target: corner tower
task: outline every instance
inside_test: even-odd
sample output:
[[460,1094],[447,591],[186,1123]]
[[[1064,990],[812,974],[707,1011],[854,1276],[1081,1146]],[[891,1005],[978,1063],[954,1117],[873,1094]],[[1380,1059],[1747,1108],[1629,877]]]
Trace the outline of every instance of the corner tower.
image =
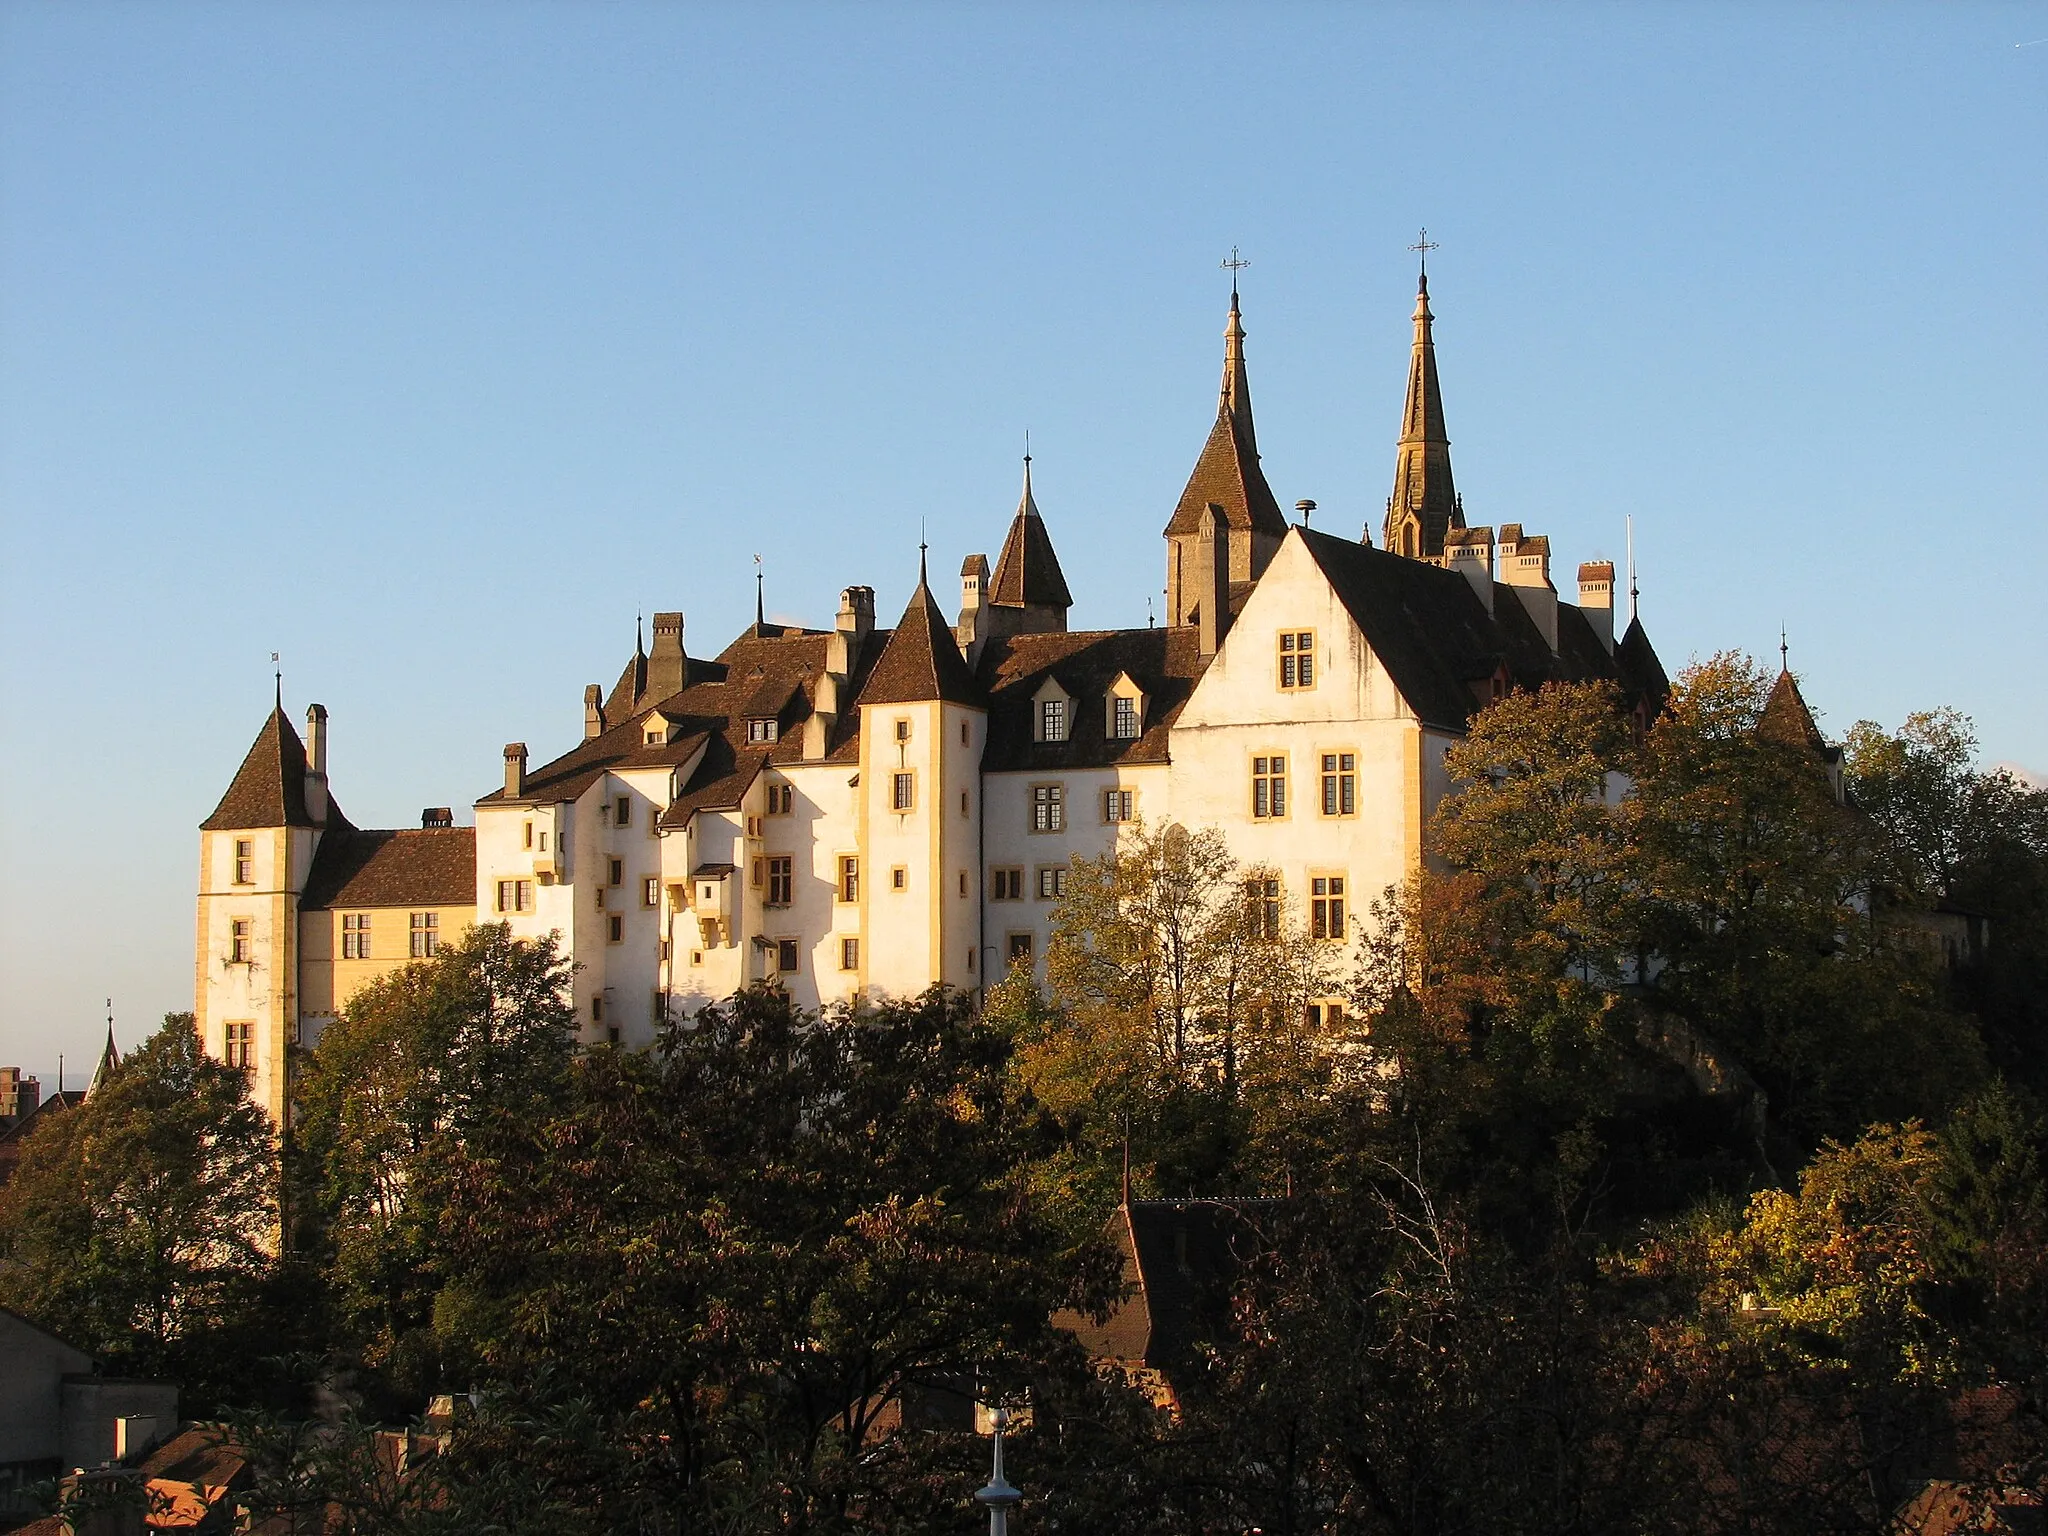
[[1238,292],[1234,283],[1225,335],[1225,356],[1217,418],[1164,534],[1167,542],[1167,623],[1176,627],[1196,623],[1208,583],[1201,548],[1207,509],[1213,505],[1222,517],[1228,540],[1227,579],[1233,584],[1252,582],[1262,573],[1287,534],[1288,525],[1261,470],[1255,437]]
[[1419,276],[1410,367],[1397,454],[1396,473],[1383,527],[1383,545],[1388,551],[1414,558],[1442,561],[1447,532],[1465,527],[1462,505],[1455,490],[1435,355],[1425,267]]

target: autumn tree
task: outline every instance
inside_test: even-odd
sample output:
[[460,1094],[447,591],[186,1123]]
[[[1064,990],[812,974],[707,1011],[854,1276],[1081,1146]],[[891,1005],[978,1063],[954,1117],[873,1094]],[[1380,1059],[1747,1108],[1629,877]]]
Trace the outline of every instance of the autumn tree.
[[180,1378],[199,1405],[249,1385],[247,1378],[264,1349],[278,1182],[277,1150],[270,1119],[250,1100],[246,1075],[205,1055],[191,1014],[174,1014],[76,1107],[40,1115],[12,1178],[0,1192],[0,1301],[92,1353],[113,1371]]

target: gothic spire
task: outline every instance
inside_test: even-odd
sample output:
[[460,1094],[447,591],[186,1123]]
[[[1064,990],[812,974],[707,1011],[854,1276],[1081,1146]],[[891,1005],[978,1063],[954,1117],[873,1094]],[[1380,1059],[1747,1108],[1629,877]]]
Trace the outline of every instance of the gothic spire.
[[1033,494],[1030,455],[1024,457],[1024,481],[1019,505],[999,557],[989,589],[989,602],[1001,607],[1053,609],[1060,612],[1059,628],[1065,628],[1064,612],[1072,606],[1071,594]]
[[1389,551],[1422,558],[1441,557],[1446,531],[1466,526],[1454,486],[1433,339],[1426,271],[1419,275],[1410,366],[1397,453],[1397,465],[1384,528],[1384,544]]
[[[1206,507],[1213,503],[1221,507],[1234,538],[1255,534],[1276,544],[1287,534],[1288,525],[1259,465],[1244,348],[1244,333],[1237,294],[1234,288],[1225,333],[1225,358],[1217,415],[1196,467],[1164,532],[1168,538],[1196,533]],[[1235,579],[1249,579],[1257,573],[1247,567]]]
[[1256,456],[1256,445],[1248,377],[1244,354],[1244,332],[1236,287],[1233,283],[1229,315],[1225,333],[1226,348],[1219,402],[1219,416],[1230,420],[1247,448]]

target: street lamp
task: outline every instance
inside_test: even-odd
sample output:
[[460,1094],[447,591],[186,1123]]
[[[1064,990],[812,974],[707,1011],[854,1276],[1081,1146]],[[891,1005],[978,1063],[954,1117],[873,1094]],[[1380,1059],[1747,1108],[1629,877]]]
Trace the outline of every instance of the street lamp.
[[993,1464],[990,1482],[973,1496],[990,1510],[989,1536],[1008,1536],[1007,1517],[1009,1510],[1020,1502],[1022,1493],[1005,1480],[1003,1469],[1003,1434],[1009,1419],[1008,1411],[998,1406],[991,1416],[992,1427]]

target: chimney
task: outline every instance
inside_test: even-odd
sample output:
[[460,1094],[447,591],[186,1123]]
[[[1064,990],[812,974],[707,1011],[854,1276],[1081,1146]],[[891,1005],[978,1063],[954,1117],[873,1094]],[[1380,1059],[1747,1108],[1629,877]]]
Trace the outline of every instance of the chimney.
[[586,741],[602,734],[607,727],[602,705],[602,691],[599,685],[594,683],[587,686],[584,692],[584,732]]
[[[1513,588],[1552,653],[1558,650],[1557,595],[1550,579],[1548,536],[1523,534],[1520,525],[1504,525],[1500,546],[1501,582]],[[1511,547],[1507,536],[1511,532],[1517,537]]]
[[1612,562],[1591,562],[1581,564],[1578,571],[1579,607],[1605,649],[1611,654],[1614,650],[1613,593],[1615,570]]
[[327,770],[327,729],[328,713],[323,705],[315,703],[309,706],[306,718],[307,771],[304,790],[307,813],[316,824],[323,824],[327,821],[329,805]]
[[451,807],[428,807],[421,812],[421,828],[426,829],[451,829],[453,825],[453,813]]
[[684,615],[679,612],[655,613],[653,620],[653,642],[648,661],[647,679],[649,701],[658,702],[682,691],[686,684],[687,665],[683,644]]
[[983,637],[985,616],[988,603],[989,564],[984,554],[974,554],[964,562],[961,571],[962,605],[955,632],[959,646],[972,660],[977,642]]
[[504,749],[505,777],[504,785],[506,797],[517,798],[524,795],[527,761],[527,749],[525,743],[508,743]]
[[1446,567],[1464,575],[1489,613],[1494,610],[1493,531],[1489,526],[1447,530],[1444,554]]
[[1229,575],[1229,533],[1222,507],[1210,502],[1201,516],[1197,539],[1196,572],[1200,597],[1198,615],[1200,656],[1208,657],[1215,654],[1228,627]]
[[856,586],[842,590],[840,607],[836,619],[836,631],[849,635],[855,645],[864,640],[874,627],[874,593],[872,587]]

